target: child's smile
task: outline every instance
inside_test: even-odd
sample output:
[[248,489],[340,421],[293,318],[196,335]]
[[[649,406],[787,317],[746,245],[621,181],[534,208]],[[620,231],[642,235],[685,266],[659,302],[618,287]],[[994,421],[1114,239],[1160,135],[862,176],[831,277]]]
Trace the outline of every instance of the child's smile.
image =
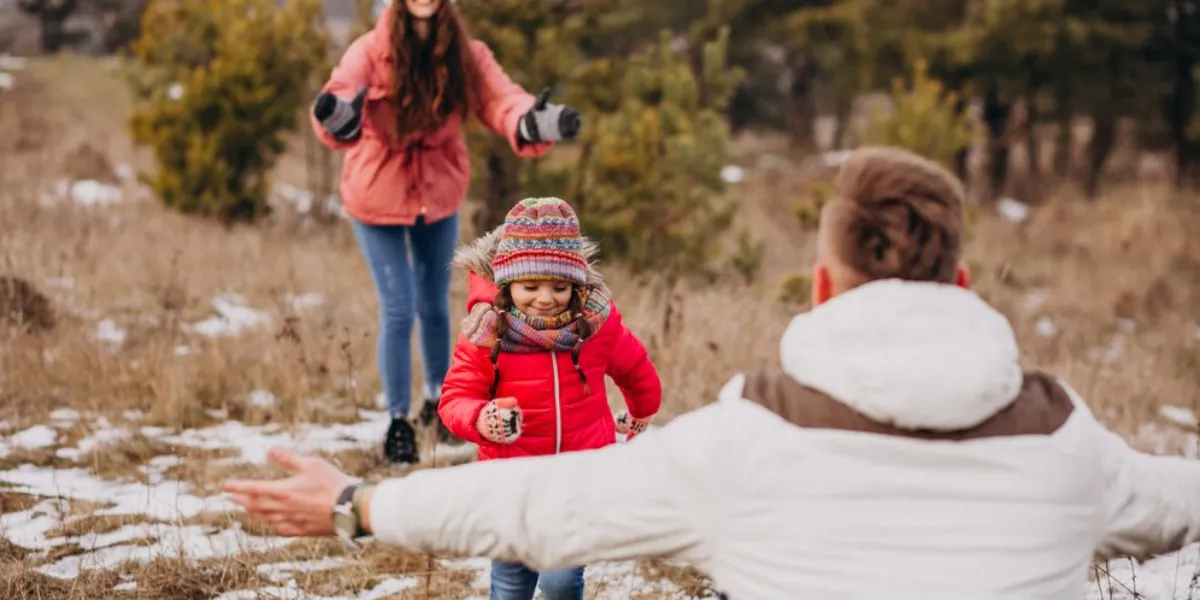
[[545,318],[558,316],[568,309],[573,290],[572,285],[568,282],[549,280],[540,281],[524,281],[513,283],[510,287],[510,293],[514,306],[527,316]]

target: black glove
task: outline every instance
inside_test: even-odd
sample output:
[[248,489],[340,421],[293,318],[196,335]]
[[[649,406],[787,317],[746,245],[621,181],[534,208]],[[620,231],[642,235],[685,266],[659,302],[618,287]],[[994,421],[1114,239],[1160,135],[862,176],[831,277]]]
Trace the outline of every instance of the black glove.
[[348,102],[328,92],[324,92],[317,97],[313,107],[313,114],[326,130],[338,140],[346,142],[357,140],[361,132],[362,109],[366,94],[368,88],[362,87],[357,93],[353,99]]
[[520,118],[518,129],[518,137],[528,143],[551,142],[573,138],[577,135],[581,127],[581,118],[578,111],[563,105],[548,103],[551,88],[545,88],[540,94],[533,108]]

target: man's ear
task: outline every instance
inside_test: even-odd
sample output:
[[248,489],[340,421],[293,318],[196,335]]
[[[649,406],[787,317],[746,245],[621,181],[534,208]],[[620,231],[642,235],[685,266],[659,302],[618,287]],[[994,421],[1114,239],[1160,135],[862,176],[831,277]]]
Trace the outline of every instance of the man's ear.
[[822,304],[829,300],[833,295],[832,284],[832,279],[828,269],[820,263],[814,266],[812,275],[811,292],[812,304],[814,307]]
[[966,289],[970,289],[971,281],[969,269],[965,264],[960,264],[957,269],[956,275],[955,284]]

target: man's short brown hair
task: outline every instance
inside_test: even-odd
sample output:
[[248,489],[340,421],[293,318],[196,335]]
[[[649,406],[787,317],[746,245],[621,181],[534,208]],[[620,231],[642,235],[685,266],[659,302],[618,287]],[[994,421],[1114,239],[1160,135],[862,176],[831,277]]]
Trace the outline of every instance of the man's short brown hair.
[[822,228],[828,228],[830,247],[838,259],[868,281],[891,278],[949,283],[955,282],[960,257],[964,222],[964,194],[961,182],[946,169],[932,161],[902,149],[870,147],[857,150],[845,161],[836,180],[837,196],[826,205],[822,218]]

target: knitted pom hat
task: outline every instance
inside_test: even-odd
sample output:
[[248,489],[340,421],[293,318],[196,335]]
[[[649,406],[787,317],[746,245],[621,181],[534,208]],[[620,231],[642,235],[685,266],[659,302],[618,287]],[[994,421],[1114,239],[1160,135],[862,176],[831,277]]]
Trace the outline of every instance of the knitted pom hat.
[[500,285],[518,281],[543,280],[561,280],[583,285],[587,283],[587,262],[582,253],[583,244],[578,220],[572,208],[560,198],[527,198],[512,208],[506,218],[502,237],[492,261],[495,284]]

